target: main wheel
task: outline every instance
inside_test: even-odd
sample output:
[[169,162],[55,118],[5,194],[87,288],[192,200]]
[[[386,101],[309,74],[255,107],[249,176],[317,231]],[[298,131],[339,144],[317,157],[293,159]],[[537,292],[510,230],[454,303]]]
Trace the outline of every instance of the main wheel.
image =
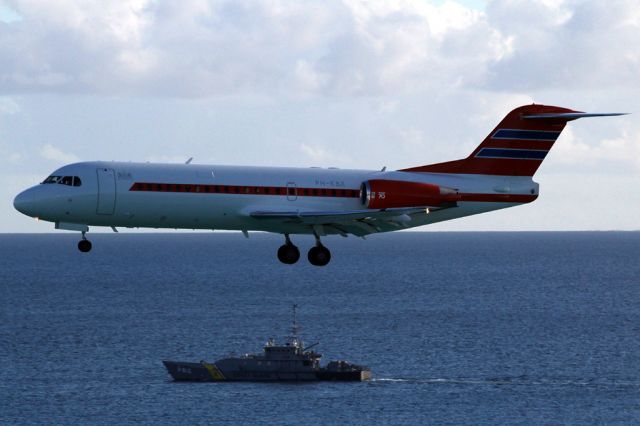
[[311,264],[315,266],[324,266],[328,264],[331,258],[330,250],[320,244],[311,248],[308,253],[308,259]]
[[82,252],[88,252],[91,250],[92,246],[91,242],[89,240],[83,239],[78,242],[78,249]]
[[291,244],[283,244],[278,250],[278,258],[282,263],[287,264],[295,264],[299,260],[300,256],[300,251],[295,245]]

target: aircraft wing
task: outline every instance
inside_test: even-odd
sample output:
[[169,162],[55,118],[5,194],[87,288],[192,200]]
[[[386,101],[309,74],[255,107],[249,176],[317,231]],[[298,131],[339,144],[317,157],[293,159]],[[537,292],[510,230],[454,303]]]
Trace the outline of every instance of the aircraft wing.
[[259,210],[250,212],[249,215],[254,218],[269,220],[280,220],[284,223],[306,224],[313,228],[320,236],[326,233],[324,228],[328,228],[344,236],[351,234],[358,236],[364,236],[372,233],[388,231],[400,228],[412,220],[413,215],[427,214],[432,211],[455,206],[455,205],[444,207],[431,207],[427,206],[404,208],[370,209],[343,211],[323,211]]

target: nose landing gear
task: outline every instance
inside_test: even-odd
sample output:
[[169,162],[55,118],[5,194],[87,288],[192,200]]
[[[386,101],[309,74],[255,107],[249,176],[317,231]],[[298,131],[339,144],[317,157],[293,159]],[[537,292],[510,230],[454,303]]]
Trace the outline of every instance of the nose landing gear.
[[83,231],[82,234],[82,238],[78,243],[78,248],[81,252],[85,253],[90,251],[92,247],[92,245],[90,241],[86,239],[85,235],[85,231]]
[[285,264],[295,264],[299,260],[300,256],[300,251],[291,241],[288,234],[285,234],[285,244],[280,247],[277,254],[280,261]]

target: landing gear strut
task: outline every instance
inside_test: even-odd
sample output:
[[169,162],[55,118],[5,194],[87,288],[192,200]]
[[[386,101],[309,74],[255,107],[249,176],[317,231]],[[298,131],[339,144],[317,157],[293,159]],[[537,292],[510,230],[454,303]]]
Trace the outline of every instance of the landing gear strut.
[[291,241],[288,234],[285,234],[285,244],[280,247],[277,254],[280,261],[285,264],[294,264],[299,260],[300,256],[300,251]]
[[331,258],[330,250],[323,246],[318,235],[314,233],[316,240],[316,245],[309,250],[308,255],[308,259],[311,264],[315,266],[324,266],[328,264]]
[[85,231],[83,231],[82,234],[82,238],[78,243],[78,249],[82,252],[88,252],[91,250],[92,246],[91,242],[85,238]]

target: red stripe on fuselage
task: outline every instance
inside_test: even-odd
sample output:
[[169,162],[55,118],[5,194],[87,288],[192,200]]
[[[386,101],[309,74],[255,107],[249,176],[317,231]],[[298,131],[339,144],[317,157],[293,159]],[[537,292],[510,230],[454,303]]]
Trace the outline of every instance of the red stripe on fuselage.
[[293,196],[302,197],[304,196],[323,197],[358,198],[360,194],[360,189],[320,188],[258,186],[230,185],[190,184],[157,183],[143,182],[136,182],[130,187],[130,191],[159,192],[188,193],[215,194],[250,195]]

